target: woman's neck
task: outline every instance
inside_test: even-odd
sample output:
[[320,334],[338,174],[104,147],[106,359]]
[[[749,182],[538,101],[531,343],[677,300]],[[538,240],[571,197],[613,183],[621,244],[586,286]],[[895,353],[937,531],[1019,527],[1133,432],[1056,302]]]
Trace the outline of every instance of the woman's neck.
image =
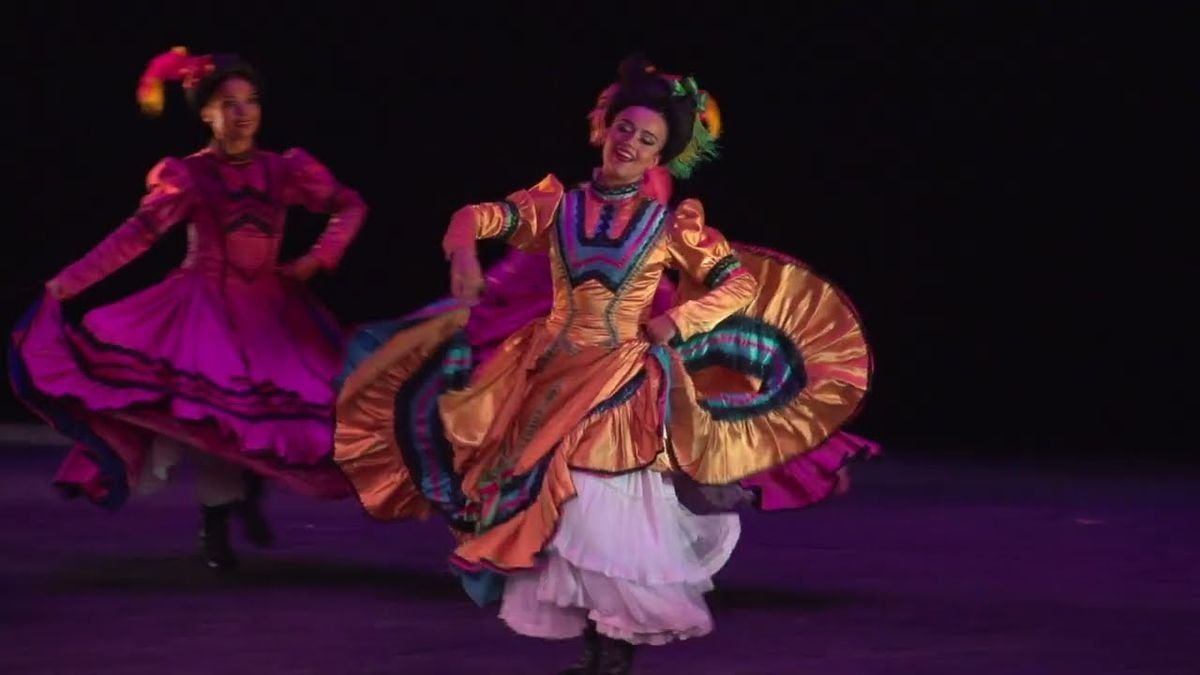
[[221,139],[214,138],[210,143],[210,148],[224,158],[234,161],[247,159],[254,148],[254,144],[252,139],[230,141]]
[[645,178],[644,174],[633,179],[623,178],[613,176],[605,171],[604,167],[599,167],[593,173],[593,183],[601,187],[608,189],[617,189],[628,186],[641,183]]
[[645,175],[632,182],[627,179],[613,178],[605,178],[602,171],[598,169],[594,173],[589,189],[592,194],[604,201],[610,202],[628,200],[640,193],[644,185]]

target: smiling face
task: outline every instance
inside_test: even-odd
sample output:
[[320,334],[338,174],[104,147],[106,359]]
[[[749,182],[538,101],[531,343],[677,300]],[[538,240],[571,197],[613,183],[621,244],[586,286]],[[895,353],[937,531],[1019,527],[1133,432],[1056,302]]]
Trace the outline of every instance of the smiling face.
[[253,84],[245,79],[237,77],[231,77],[219,85],[201,111],[201,119],[212,128],[213,137],[223,146],[234,147],[251,145],[259,127],[261,116],[261,110],[257,90]]
[[602,153],[601,177],[607,184],[628,184],[641,180],[647,170],[659,164],[663,148],[667,140],[668,126],[662,114],[646,107],[632,106],[619,112],[606,132]]

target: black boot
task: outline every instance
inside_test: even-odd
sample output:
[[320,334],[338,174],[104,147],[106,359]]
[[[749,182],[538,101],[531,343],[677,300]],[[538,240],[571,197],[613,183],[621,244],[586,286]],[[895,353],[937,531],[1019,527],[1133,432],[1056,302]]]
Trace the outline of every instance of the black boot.
[[568,669],[562,671],[557,675],[591,675],[596,672],[596,668],[599,661],[600,653],[601,637],[597,632],[595,623],[589,620],[583,634],[584,644],[584,650],[583,655],[577,663]]
[[205,563],[209,568],[219,571],[229,570],[236,566],[237,561],[229,542],[229,525],[231,506],[226,504],[219,506],[202,506],[202,529],[200,535],[201,550]]
[[597,675],[627,675],[631,672],[635,646],[627,642],[602,636],[601,641],[599,661],[593,673]]
[[242,522],[247,537],[251,543],[260,548],[270,547],[274,542],[274,536],[261,510],[262,499],[265,491],[262,477],[252,472],[246,472],[245,476],[246,486],[246,497],[232,505],[234,512]]

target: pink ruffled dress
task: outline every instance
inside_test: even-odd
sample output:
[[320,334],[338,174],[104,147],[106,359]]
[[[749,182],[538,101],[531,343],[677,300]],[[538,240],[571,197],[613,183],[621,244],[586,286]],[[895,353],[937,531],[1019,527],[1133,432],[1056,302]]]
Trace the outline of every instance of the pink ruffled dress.
[[112,508],[119,507],[152,467],[155,440],[163,437],[276,480],[303,494],[336,499],[353,493],[331,460],[334,384],[343,357],[344,335],[335,318],[300,284],[280,275],[278,267],[287,209],[293,205],[332,216],[328,226],[310,254],[326,270],[334,269],[363,223],[367,209],[357,193],[339,184],[325,167],[301,149],[280,154],[259,150],[235,162],[208,148],[188,157],[163,159],[147,176],[148,192],[135,214],[90,252],[56,277],[67,297],[76,295],[148,250],[172,225],[187,223],[189,248],[183,264],[158,284],[87,314],[78,326],[64,320],[59,302],[46,296],[17,325],[10,357],[10,376],[20,398],[76,443],[55,478],[60,487]]

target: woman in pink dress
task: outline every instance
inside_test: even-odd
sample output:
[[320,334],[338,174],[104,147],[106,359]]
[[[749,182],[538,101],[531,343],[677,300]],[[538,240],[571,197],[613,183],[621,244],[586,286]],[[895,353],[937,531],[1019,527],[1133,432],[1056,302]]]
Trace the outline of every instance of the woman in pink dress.
[[[54,481],[66,492],[115,510],[132,494],[149,493],[166,481],[169,468],[186,455],[195,460],[202,517],[202,550],[207,566],[225,570],[237,563],[228,538],[231,515],[239,516],[252,543],[266,547],[273,537],[260,509],[263,477],[274,479],[303,494],[336,499],[353,493],[331,460],[333,383],[341,363],[344,341],[339,324],[303,286],[315,273],[334,270],[364,221],[367,209],[357,193],[339,183],[325,167],[302,149],[277,154],[255,147],[260,122],[259,79],[254,69],[234,55],[191,56],[180,47],[154,59],[140,82],[139,100],[148,113],[161,112],[164,81],[182,81],[189,102],[212,132],[211,144],[188,157],[163,159],[148,173],[147,192],[136,212],[101,243],[46,283],[46,296],[18,323],[10,356],[10,371],[16,393],[35,411],[75,443]],[[188,251],[181,266],[156,285],[87,314],[78,326],[64,320],[60,303],[75,297],[149,249],[168,229],[182,222],[188,227]],[[327,228],[310,252],[283,265],[278,258],[289,206],[332,215]]]

